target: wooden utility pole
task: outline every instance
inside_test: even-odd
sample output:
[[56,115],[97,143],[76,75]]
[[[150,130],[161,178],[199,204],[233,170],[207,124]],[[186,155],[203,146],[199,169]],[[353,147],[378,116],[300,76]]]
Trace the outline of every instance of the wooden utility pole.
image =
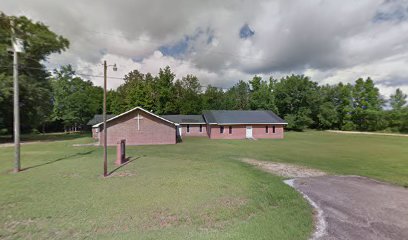
[[103,125],[104,137],[103,141],[104,153],[104,174],[105,178],[108,174],[107,171],[107,128],[106,123],[107,119],[106,112],[107,94],[107,64],[105,60],[103,64],[104,70],[104,89],[103,108]]
[[113,67],[113,71],[117,71],[117,67],[116,64],[111,65],[107,65],[106,59],[103,64],[104,72],[104,90],[103,109],[103,135],[104,159],[104,175],[105,177],[108,176],[107,167],[107,134],[108,134],[106,110],[107,100],[107,68],[111,66]]
[[20,155],[20,125],[19,102],[19,95],[18,72],[18,53],[17,40],[15,36],[15,32],[14,30],[15,24],[13,20],[11,20],[11,26],[13,46],[13,77],[14,99],[14,103],[13,101],[14,109],[14,133],[15,155],[15,161],[14,172],[18,172],[21,170]]

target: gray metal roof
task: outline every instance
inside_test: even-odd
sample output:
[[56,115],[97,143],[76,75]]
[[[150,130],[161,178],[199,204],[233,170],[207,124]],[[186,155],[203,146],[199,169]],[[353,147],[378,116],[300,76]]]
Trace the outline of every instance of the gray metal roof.
[[212,124],[258,124],[275,123],[286,124],[286,122],[274,113],[272,111],[262,110],[211,110],[202,112],[207,123]]
[[181,124],[205,124],[205,122],[202,115],[163,115],[160,117],[162,117],[170,121]]
[[[103,116],[102,114],[98,114],[96,115],[90,120],[89,121],[87,124],[87,125],[91,125],[91,126],[102,122],[103,120]],[[114,115],[107,114],[107,120],[114,117],[116,116]]]

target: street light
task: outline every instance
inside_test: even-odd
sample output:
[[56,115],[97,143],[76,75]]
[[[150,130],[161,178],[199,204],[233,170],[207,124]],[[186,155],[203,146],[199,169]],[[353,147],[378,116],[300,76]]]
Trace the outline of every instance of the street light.
[[103,143],[104,149],[104,177],[106,177],[108,175],[107,170],[107,128],[106,124],[107,120],[106,113],[107,91],[107,68],[111,66],[112,66],[113,71],[117,71],[117,67],[116,64],[111,65],[107,65],[106,61],[105,60],[103,64],[104,68],[104,90],[103,109],[103,121],[104,139]]

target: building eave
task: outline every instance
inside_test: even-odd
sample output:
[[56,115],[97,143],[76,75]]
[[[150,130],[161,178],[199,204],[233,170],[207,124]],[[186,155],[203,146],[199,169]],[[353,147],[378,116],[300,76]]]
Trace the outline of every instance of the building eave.
[[[177,124],[160,116],[155,114],[140,107],[136,107],[134,108],[116,116],[107,120],[106,122],[109,122],[118,118],[125,115],[137,110],[140,110],[146,113],[162,120],[171,124],[176,125],[178,125]],[[103,123],[103,122],[96,124],[91,127],[93,128],[100,127]]]

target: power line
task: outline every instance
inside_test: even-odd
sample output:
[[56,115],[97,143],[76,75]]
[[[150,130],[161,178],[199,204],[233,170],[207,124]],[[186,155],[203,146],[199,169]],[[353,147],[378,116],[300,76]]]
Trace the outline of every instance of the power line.
[[[234,57],[245,58],[255,60],[267,60],[266,58],[252,57],[243,55],[235,54],[227,52],[216,50],[212,50],[208,48],[203,50],[206,53],[213,53],[221,55],[229,55]],[[126,40],[130,40],[129,39],[122,35],[118,35],[109,33],[96,31],[90,30],[86,30],[84,31],[90,32],[97,33],[113,37],[117,38],[121,38]],[[161,42],[148,39],[137,38],[136,41],[142,41],[150,43],[158,44],[159,45],[163,45],[163,43]]]
[[[95,75],[82,73],[74,71],[74,75],[82,76],[103,78],[105,76],[101,75]],[[20,64],[19,69],[24,69],[41,70],[47,70],[46,68],[29,67],[27,66],[21,65]],[[106,77],[110,79],[115,79],[124,80],[124,78],[118,77]],[[11,68],[14,66],[0,66],[0,68]],[[50,72],[52,71],[50,71],[48,70]]]
[[[99,75],[84,74],[80,73],[75,73],[75,75],[85,76],[92,77],[99,77],[103,78],[105,76]],[[124,78],[116,77],[106,77],[110,79],[115,79],[124,80]]]
[[[200,49],[198,50],[203,50],[203,53],[206,53],[215,54],[235,57],[243,59],[257,60],[260,61],[267,61],[271,62],[271,61],[263,57],[254,57],[226,52],[225,51],[213,50],[208,47],[204,49]],[[119,38],[129,41],[131,39],[124,37],[126,36],[105,32],[96,31],[92,30],[86,29],[84,31],[92,33],[96,33],[112,37]],[[166,45],[166,44],[162,42],[149,39],[144,39],[139,37],[139,38],[133,40],[137,41],[141,41],[149,43],[156,44],[162,46]],[[34,42],[41,43],[48,43],[48,42],[36,39]],[[88,39],[90,39],[93,37],[91,36],[84,36]]]
[[[103,75],[99,75],[87,74],[79,72],[74,71],[75,73],[74,75],[82,76],[87,77],[94,77],[101,78],[105,77]],[[204,85],[200,84],[200,87],[203,88],[207,89],[210,87],[212,87],[218,89],[224,90],[226,88],[216,86],[211,84]],[[23,69],[42,70],[47,70],[44,68],[30,67],[22,65],[19,65],[19,69]],[[125,78],[117,77],[109,77],[109,76],[106,78],[111,79],[125,80]],[[0,66],[0,68],[6,69],[10,69],[14,66],[11,65],[9,66]]]

